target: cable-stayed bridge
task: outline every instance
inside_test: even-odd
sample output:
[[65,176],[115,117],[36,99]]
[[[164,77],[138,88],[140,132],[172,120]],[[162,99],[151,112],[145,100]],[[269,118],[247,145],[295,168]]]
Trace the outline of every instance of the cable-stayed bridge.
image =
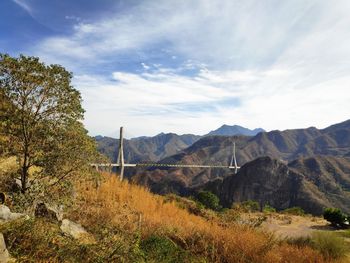
[[124,172],[124,167],[158,167],[181,168],[217,168],[234,169],[236,174],[240,167],[237,164],[235,152],[235,142],[233,145],[233,151],[231,160],[229,165],[215,165],[193,164],[177,164],[155,163],[134,163],[136,164],[128,163],[124,163],[123,136],[123,126],[120,129],[120,135],[118,151],[118,156],[117,163],[94,163],[90,164],[98,170],[99,170],[99,167],[108,167],[106,168],[119,167],[120,180],[123,180]]

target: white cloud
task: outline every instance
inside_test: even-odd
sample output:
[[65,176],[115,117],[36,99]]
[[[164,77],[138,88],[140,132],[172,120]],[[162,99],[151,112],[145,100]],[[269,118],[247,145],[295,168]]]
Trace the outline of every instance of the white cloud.
[[[350,82],[350,18],[348,14],[350,1],[340,0],[335,3],[327,0],[255,1],[231,1],[190,0],[186,1],[145,1],[124,14],[89,23],[77,23],[72,35],[47,38],[37,46],[35,52],[49,61],[66,65],[78,73],[74,83],[83,93],[87,127],[94,134],[108,134],[122,124],[130,128],[134,135],[149,135],[164,131],[205,133],[224,123],[244,125],[253,128],[259,126],[268,129],[280,129],[311,126],[323,127],[350,118],[350,93],[348,89]],[[163,53],[171,61],[183,59],[183,65],[173,69],[158,62],[143,60],[137,63],[146,71],[137,73],[116,72],[112,67],[109,77],[83,71],[86,64],[93,64],[97,68],[120,55],[147,52],[153,46],[157,46],[156,52]],[[181,75],[183,70],[198,70],[198,74],[187,76]]]
[[28,3],[24,0],[11,0],[14,2],[26,11],[31,15],[32,15],[32,9]]
[[[323,127],[334,122],[345,120],[349,117],[349,108],[350,94],[347,90],[350,82],[350,76],[335,78],[319,84],[311,85],[305,87],[299,79],[298,71],[288,72],[270,69],[265,71],[250,73],[248,78],[244,79],[239,77],[237,82],[235,77],[240,75],[238,71],[214,72],[209,72],[199,77],[189,77],[160,73],[147,73],[141,75],[118,72],[113,73],[114,81],[107,81],[98,77],[90,76],[80,76],[76,78],[75,84],[82,91],[84,99],[84,105],[87,110],[86,117],[86,123],[93,134],[106,134],[111,135],[121,125],[126,126],[133,136],[146,135],[153,135],[162,131],[182,133],[191,133],[203,134],[225,123],[230,124],[239,124],[252,128],[261,126],[267,129],[305,127],[316,125]],[[245,77],[247,72],[240,72]]]

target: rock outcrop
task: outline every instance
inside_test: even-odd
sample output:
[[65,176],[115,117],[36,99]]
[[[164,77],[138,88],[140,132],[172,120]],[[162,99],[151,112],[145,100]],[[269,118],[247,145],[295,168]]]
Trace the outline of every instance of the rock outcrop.
[[0,222],[5,222],[15,220],[21,217],[24,217],[25,215],[26,214],[18,213],[12,213],[8,207],[4,205],[0,205]]
[[96,242],[93,236],[89,233],[79,224],[71,221],[67,219],[63,219],[60,228],[62,232],[68,236],[70,236],[75,239],[77,239],[80,243],[87,244],[92,244]]

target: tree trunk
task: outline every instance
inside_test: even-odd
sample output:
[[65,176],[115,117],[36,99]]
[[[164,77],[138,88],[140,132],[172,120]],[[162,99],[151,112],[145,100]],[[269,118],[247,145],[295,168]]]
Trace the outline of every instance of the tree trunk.
[[24,193],[26,192],[27,188],[28,170],[29,172],[28,159],[28,154],[27,147],[25,147],[24,158],[22,166],[21,177],[21,192]]

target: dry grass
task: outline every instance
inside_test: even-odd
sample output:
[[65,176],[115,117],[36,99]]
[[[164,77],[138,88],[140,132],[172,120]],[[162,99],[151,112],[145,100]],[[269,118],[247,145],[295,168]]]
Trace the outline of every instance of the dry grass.
[[[187,251],[195,255],[199,255],[211,262],[324,262],[322,256],[316,251],[309,248],[302,248],[276,242],[273,236],[249,227],[231,225],[227,227],[220,226],[215,219],[210,220],[191,214],[187,211],[178,207],[174,202],[165,202],[164,197],[152,194],[145,188],[125,182],[121,182],[114,176],[105,175],[105,180],[98,189],[94,183],[80,183],[78,187],[78,200],[76,209],[70,213],[70,217],[80,222],[97,236],[98,236],[102,228],[115,228],[131,234],[131,235],[141,231],[143,240],[155,234],[168,238]],[[142,226],[139,230],[140,214],[142,218]]]

